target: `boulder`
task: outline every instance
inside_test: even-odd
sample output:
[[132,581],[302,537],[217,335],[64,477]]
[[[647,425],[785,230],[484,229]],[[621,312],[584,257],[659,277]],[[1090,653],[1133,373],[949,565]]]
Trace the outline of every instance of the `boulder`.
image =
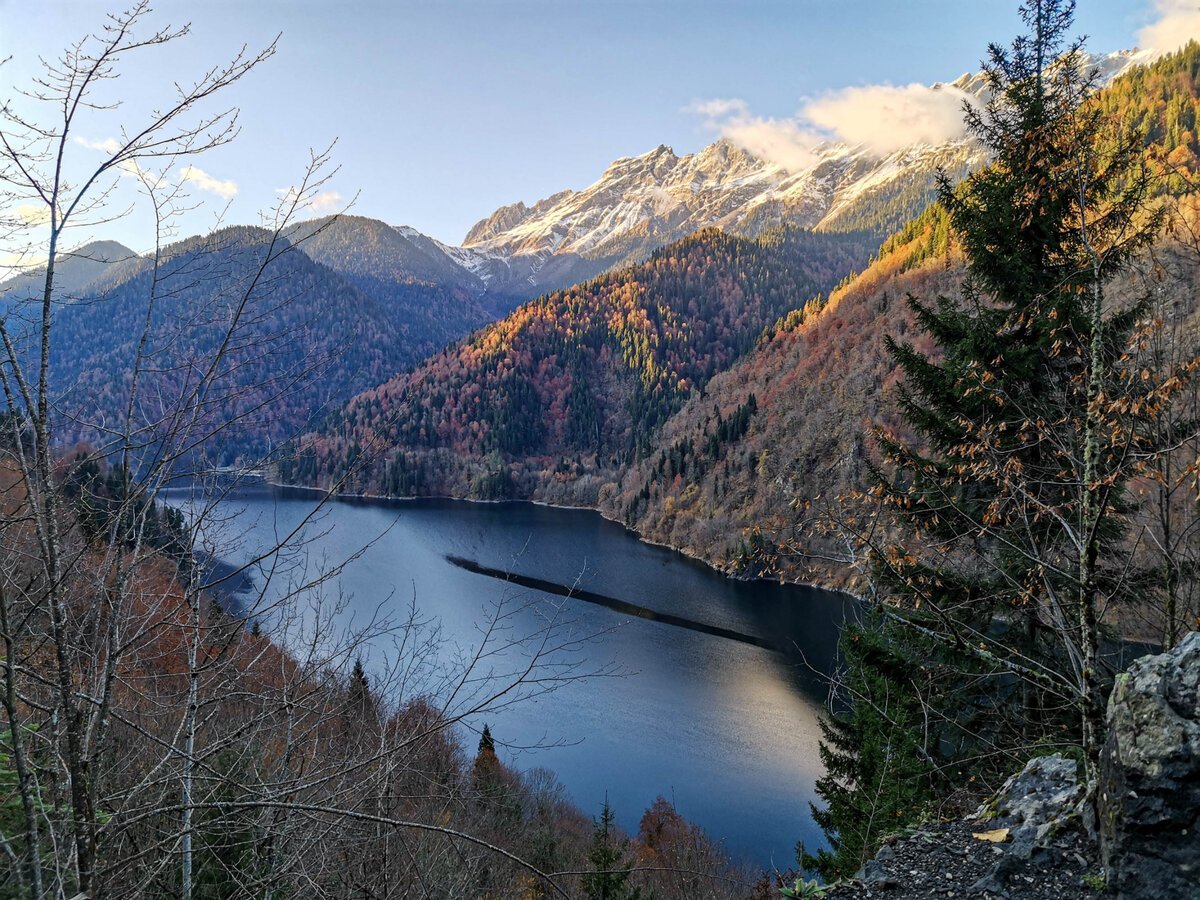
[[1169,652],[1141,658],[1117,679],[1107,710],[1108,739],[1102,755],[1098,796],[1102,858],[1111,885],[1120,896],[1137,900],[1200,897],[1200,633],[1193,632]]
[[977,811],[976,818],[992,818],[995,825],[1012,828],[1014,843],[1024,839],[1031,842],[1041,841],[1047,833],[1063,823],[1076,809],[1085,791],[1078,778],[1077,762],[1060,754],[1032,758],[1020,772],[1007,780],[991,803]]
[[[1049,840],[1077,814],[1085,790],[1078,780],[1078,763],[1060,754],[1030,759],[1020,772],[1010,777],[991,801],[978,809],[973,818],[987,823],[991,832],[1004,837],[995,847],[997,857],[986,873],[971,885],[971,893],[1007,898],[1014,879],[1026,877],[1035,869],[1058,865],[1062,860],[1062,852]],[[976,839],[986,839],[980,834],[975,834]]]

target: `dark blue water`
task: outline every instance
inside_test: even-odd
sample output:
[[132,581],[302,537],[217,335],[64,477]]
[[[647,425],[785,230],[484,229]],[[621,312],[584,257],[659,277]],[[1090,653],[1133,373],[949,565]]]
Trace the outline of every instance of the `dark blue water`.
[[[305,530],[304,554],[270,558],[251,572],[258,592],[241,595],[266,625],[292,643],[302,642],[317,620],[362,637],[361,651],[381,690],[400,700],[426,688],[466,715],[465,735],[487,721],[505,759],[519,768],[550,767],[580,806],[595,816],[607,795],[624,827],[635,832],[642,812],[662,793],[738,857],[784,868],[792,863],[796,840],[821,845],[808,808],[819,773],[817,715],[827,692],[820,677],[833,667],[838,630],[851,605],[843,595],[808,588],[731,580],[675,552],[648,545],[594,513],[524,504],[478,504],[442,501],[332,503]],[[221,502],[207,530],[217,557],[238,565],[295,528],[314,507],[313,499],[263,487]],[[448,557],[586,590],[748,640],[633,616],[593,603],[523,588],[455,566]],[[546,667],[527,683],[473,711],[540,652]],[[290,591],[306,577],[333,570],[322,590]],[[464,684],[460,673],[474,654],[472,678]],[[400,627],[413,616],[425,623],[421,630]]]

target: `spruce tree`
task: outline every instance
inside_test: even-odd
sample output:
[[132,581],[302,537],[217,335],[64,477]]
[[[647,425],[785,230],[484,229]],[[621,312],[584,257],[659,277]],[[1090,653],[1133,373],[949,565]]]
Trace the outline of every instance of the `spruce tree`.
[[824,806],[811,805],[814,822],[825,831],[831,847],[812,853],[801,845],[797,850],[801,868],[817,872],[829,881],[853,875],[873,854],[884,836],[909,822],[914,810],[921,810],[934,794],[940,781],[930,758],[921,746],[922,716],[918,685],[911,684],[910,677],[922,671],[894,633],[896,627],[882,620],[847,627],[842,642],[844,665],[854,676],[847,686],[854,695],[838,699],[847,706],[822,719],[820,753],[825,772],[815,786]]
[[[991,94],[986,106],[966,108],[969,131],[991,154],[991,163],[956,187],[943,177],[938,194],[967,272],[959,296],[907,301],[934,351],[892,341],[889,348],[903,377],[897,401],[915,439],[879,431],[876,494],[890,514],[891,544],[869,544],[877,600],[873,654],[854,653],[855,630],[846,632],[850,710],[826,725],[825,750],[829,774],[819,787],[828,809],[818,815],[835,851],[808,860],[828,868],[868,855],[880,836],[865,794],[890,776],[929,769],[954,779],[957,759],[972,757],[972,772],[986,780],[1019,766],[1037,744],[1081,746],[1091,784],[1102,740],[1100,712],[1107,684],[1099,662],[1099,610],[1137,591],[1136,564],[1126,537],[1130,481],[1155,451],[1153,422],[1169,412],[1169,396],[1182,381],[1179,372],[1149,373],[1139,367],[1136,348],[1147,310],[1143,299],[1118,307],[1105,298],[1105,288],[1158,233],[1161,219],[1146,206],[1150,188],[1140,135],[1113,130],[1092,100],[1096,75],[1085,70],[1079,41],[1068,41],[1075,4],[1061,0],[1029,0],[1020,10],[1029,31],[1006,48],[992,45],[984,68]],[[871,750],[898,722],[881,718],[875,693],[883,683],[892,691],[915,691],[907,702],[890,693],[894,709],[920,704],[924,737],[920,744],[896,744],[909,758],[882,757]],[[898,680],[886,660],[907,660],[923,673]],[[905,788],[896,783],[890,803],[901,809]]]
[[375,701],[370,687],[370,683],[360,658],[356,657],[349,680],[346,709],[347,715],[353,718],[365,721],[374,718],[375,712]]
[[[1111,312],[1104,302],[1104,288],[1157,233],[1160,219],[1144,210],[1149,189],[1140,136],[1112,132],[1091,98],[1096,75],[1085,71],[1079,42],[1067,43],[1074,3],[1057,0],[1031,0],[1020,9],[1030,32],[1005,49],[992,45],[985,71],[993,96],[982,110],[968,108],[968,127],[992,154],[992,163],[956,188],[943,180],[939,192],[968,269],[960,299],[941,298],[933,305],[909,298],[919,324],[935,341],[937,353],[926,355],[910,345],[889,345],[903,376],[899,406],[920,439],[910,443],[886,434],[877,436],[886,464],[880,491],[910,533],[906,542],[876,556],[879,585],[915,627],[941,635],[945,647],[995,675],[1021,679],[1021,703],[1004,708],[1013,713],[1011,733],[988,735],[1002,747],[1065,737],[1082,742],[1086,758],[1098,754],[1098,708],[1105,690],[1098,663],[1100,603],[1118,603],[1133,585],[1126,566],[1102,564],[1119,558],[1128,503],[1125,488],[1134,475],[1146,418],[1130,388],[1128,347],[1146,308],[1137,302]],[[1110,445],[1123,428],[1131,440],[1125,447]]]
[[639,900],[641,895],[640,889],[628,887],[627,883],[631,875],[632,863],[623,862],[629,841],[620,838],[615,822],[615,815],[606,798],[599,819],[595,821],[592,844],[588,857],[593,873],[583,876],[583,884],[588,900]]

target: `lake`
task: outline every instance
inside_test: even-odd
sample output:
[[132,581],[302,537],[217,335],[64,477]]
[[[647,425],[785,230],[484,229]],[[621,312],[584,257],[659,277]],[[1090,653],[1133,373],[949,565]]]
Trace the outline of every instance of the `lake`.
[[[363,631],[361,653],[377,684],[404,681],[408,693],[425,683],[444,693],[461,660],[487,647],[474,670],[478,677],[455,696],[456,710],[469,711],[537,652],[543,652],[544,680],[503,696],[489,710],[465,718],[475,730],[488,723],[502,758],[518,768],[546,767],[554,771],[583,809],[595,817],[607,796],[622,826],[635,833],[642,813],[661,793],[739,858],[784,869],[792,864],[797,839],[811,847],[824,844],[808,809],[819,773],[818,716],[827,690],[820,676],[834,667],[838,630],[855,603],[844,595],[805,587],[733,580],[672,550],[649,545],[597,513],[518,503],[483,504],[446,500],[398,501],[343,500],[328,505],[305,529],[306,552],[284,561],[271,557],[250,571],[256,592],[270,601],[288,597],[292,632],[281,609],[259,614],[264,627],[291,643],[303,639],[294,628],[322,616],[343,629]],[[313,497],[264,485],[241,489],[216,507],[220,516],[203,530],[220,560],[238,566],[298,526],[316,505]],[[440,630],[436,643],[415,641],[408,631],[385,632],[384,621],[404,622],[411,611]],[[306,593],[290,598],[288,585],[331,568],[322,608]],[[184,492],[169,492],[168,500],[186,510],[195,509]],[[493,572],[520,575],[521,584],[506,583]]]

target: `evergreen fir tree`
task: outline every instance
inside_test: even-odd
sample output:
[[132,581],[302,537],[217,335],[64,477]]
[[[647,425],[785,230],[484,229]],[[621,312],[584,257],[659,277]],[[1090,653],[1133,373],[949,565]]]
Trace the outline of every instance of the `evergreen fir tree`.
[[[877,437],[889,470],[880,480],[883,496],[911,531],[912,540],[877,557],[878,584],[916,625],[938,633],[975,671],[1022,680],[1021,703],[996,709],[1011,716],[993,720],[989,742],[1003,746],[1076,736],[1096,753],[1094,708],[1103,690],[1096,665],[1098,600],[1117,601],[1129,584],[1103,575],[1095,564],[1104,550],[1115,550],[1123,536],[1124,488],[1134,469],[1119,462],[1096,468],[1097,401],[1121,384],[1120,359],[1145,308],[1136,303],[1112,314],[1102,308],[1103,287],[1156,235],[1160,219],[1143,211],[1149,188],[1140,135],[1113,134],[1091,98],[1095,75],[1084,71],[1080,43],[1067,43],[1074,3],[1061,0],[1029,0],[1020,11],[1030,31],[1006,50],[993,45],[985,72],[994,95],[982,111],[968,109],[968,126],[993,154],[993,162],[956,189],[944,180],[939,193],[969,271],[959,301],[940,297],[935,306],[909,298],[919,323],[939,347],[935,357],[893,342],[890,347],[903,376],[899,406],[922,440],[914,445],[882,433]],[[1083,668],[1076,678],[1063,674],[1074,665]]]
[[[877,433],[882,459],[876,490],[904,533],[903,543],[872,548],[874,581],[881,602],[867,629],[846,631],[850,709],[827,722],[823,752],[829,772],[819,789],[828,806],[817,815],[834,850],[806,858],[807,865],[843,874],[873,852],[884,832],[876,813],[895,811],[899,826],[918,813],[920,796],[933,797],[931,771],[954,780],[956,758],[979,757],[971,771],[986,780],[1021,764],[1034,743],[1082,745],[1092,775],[1099,747],[1099,707],[1105,687],[1098,663],[1098,606],[1119,601],[1131,590],[1129,558],[1121,556],[1127,483],[1137,470],[1136,454],[1153,453],[1145,426],[1166,404],[1144,400],[1170,378],[1132,378],[1126,351],[1145,311],[1139,302],[1111,312],[1104,303],[1104,288],[1158,232],[1161,220],[1144,205],[1150,189],[1139,135],[1112,131],[1091,99],[1095,76],[1083,70],[1080,43],[1067,41],[1075,4],[1066,0],[1029,0],[1020,9],[1029,31],[1006,49],[992,45],[984,70],[993,94],[984,109],[966,111],[969,130],[991,151],[992,163],[956,188],[943,178],[938,195],[968,269],[960,298],[908,299],[922,331],[934,338],[934,353],[893,342],[889,346],[903,377],[898,404],[918,440]],[[896,740],[919,708],[922,742]],[[878,703],[882,689],[896,714],[883,717]],[[1126,437],[1106,445],[1104,430]]]
[[375,715],[375,704],[369,681],[360,658],[356,657],[349,681],[347,696],[347,713],[350,717],[365,721]]
[[631,875],[632,862],[623,862],[629,841],[619,838],[612,809],[606,798],[601,816],[595,823],[592,844],[588,857],[593,873],[582,877],[587,900],[641,900],[641,890],[629,887],[627,883]]
[[799,847],[801,868],[814,871],[829,880],[852,876],[873,854],[883,836],[909,822],[915,810],[923,809],[933,795],[939,778],[921,743],[921,710],[917,691],[909,681],[911,673],[921,670],[903,651],[887,623],[878,622],[847,628],[843,638],[844,662],[853,699],[846,709],[822,718],[820,754],[825,771],[815,786],[824,806],[812,805],[813,819],[826,833],[831,847],[812,854]]
[[472,781],[477,791],[484,795],[489,795],[494,792],[501,768],[501,764],[496,753],[494,741],[487,724],[484,724],[478,745],[477,752],[472,768]]

